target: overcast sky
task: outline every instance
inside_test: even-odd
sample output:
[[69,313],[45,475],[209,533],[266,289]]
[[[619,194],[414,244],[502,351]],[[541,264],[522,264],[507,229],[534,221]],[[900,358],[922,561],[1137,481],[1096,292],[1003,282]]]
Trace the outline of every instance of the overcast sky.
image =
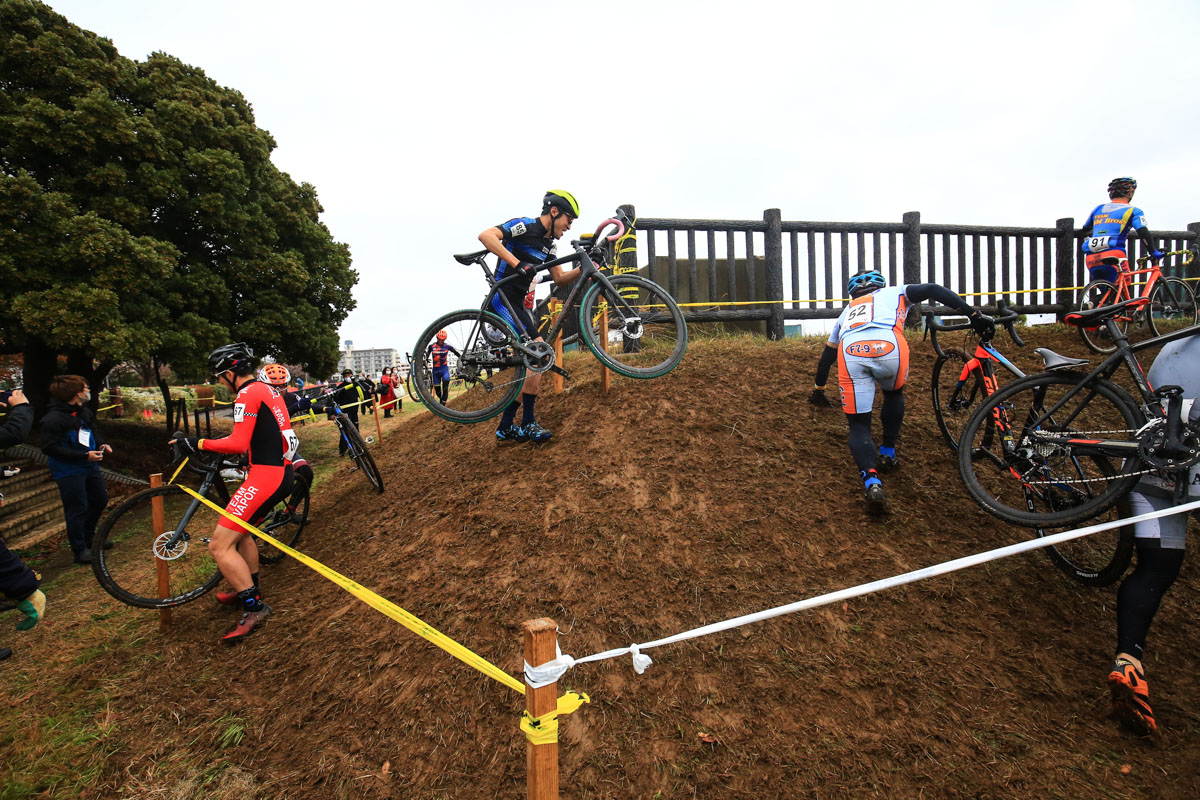
[[357,346],[408,350],[426,324],[445,311],[478,305],[487,289],[481,275],[452,261],[451,254],[479,249],[478,232],[515,216],[536,216],[544,189],[565,188],[578,197],[583,213],[572,234],[593,228],[620,203],[634,203],[640,216],[761,219],[764,208],[779,207],[785,220],[898,221],[904,211],[919,210],[924,222],[1052,226],[1059,217],[1086,215],[1114,176],[1134,175],[1151,229],[1179,229],[1200,220],[1196,41],[1200,6],[1195,0],[1171,2],[874,2],[544,2],[521,4],[449,0],[434,3],[288,0],[211,0],[187,3],[156,0],[54,0],[49,4],[76,24],[112,40],[123,56],[141,61],[154,50],[170,53],[247,96],[257,121],[279,143],[272,159],[295,180],[315,184],[334,239],[348,243],[361,279],[353,292],[358,304],[340,331]]

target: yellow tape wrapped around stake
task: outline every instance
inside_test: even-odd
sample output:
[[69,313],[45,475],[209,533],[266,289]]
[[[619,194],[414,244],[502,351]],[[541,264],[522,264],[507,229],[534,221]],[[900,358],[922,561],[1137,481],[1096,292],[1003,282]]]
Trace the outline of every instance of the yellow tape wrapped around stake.
[[527,711],[523,711],[520,728],[525,733],[529,742],[535,745],[552,744],[558,742],[558,717],[575,712],[582,704],[590,702],[590,697],[585,693],[568,692],[558,698],[556,709],[538,717],[534,717]]

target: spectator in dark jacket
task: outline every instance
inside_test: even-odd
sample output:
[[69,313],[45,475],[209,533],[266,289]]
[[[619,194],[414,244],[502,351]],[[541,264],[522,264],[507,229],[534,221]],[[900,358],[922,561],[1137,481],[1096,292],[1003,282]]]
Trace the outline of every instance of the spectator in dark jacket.
[[[9,550],[4,542],[0,540],[0,592],[16,603],[23,616],[17,624],[18,629],[27,630],[37,623],[44,614],[46,598],[40,590],[38,577]],[[0,409],[7,408],[8,414],[0,428],[0,450],[24,442],[32,429],[34,414],[21,390],[15,390],[5,403],[0,401]],[[0,661],[12,655],[11,649],[4,647],[0,649]],[[0,505],[4,500],[0,494]]]
[[85,379],[76,375],[55,376],[51,383],[49,410],[40,423],[43,452],[48,456],[51,473],[58,485],[64,508],[68,539],[77,564],[89,564],[92,558],[91,545],[97,524],[108,502],[108,493],[99,465],[105,454],[112,452],[112,448],[104,443],[96,429],[94,411],[85,405],[90,399],[90,390]]
[[[359,429],[359,412],[371,394],[365,385],[355,378],[352,370],[347,369],[342,372],[342,379],[333,390],[332,398],[343,410],[352,422],[355,428]],[[339,455],[346,455],[348,448],[345,437],[339,437]]]

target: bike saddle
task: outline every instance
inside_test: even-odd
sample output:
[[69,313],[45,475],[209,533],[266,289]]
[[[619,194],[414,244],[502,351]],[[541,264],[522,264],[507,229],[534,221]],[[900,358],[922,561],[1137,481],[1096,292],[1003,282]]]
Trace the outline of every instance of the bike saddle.
[[1087,359],[1070,358],[1059,354],[1047,348],[1035,348],[1035,352],[1043,358],[1046,369],[1051,371],[1056,370],[1069,369],[1084,366],[1089,363]]
[[1102,306],[1095,308],[1073,312],[1066,315],[1065,321],[1069,324],[1079,327],[1092,327],[1098,325],[1108,318],[1115,317],[1125,312],[1134,310],[1145,304],[1146,300],[1142,298],[1132,298],[1115,304]]
[[489,252],[486,248],[485,249],[471,253],[465,254],[457,254],[453,256],[455,260],[464,265],[469,265],[475,263]]

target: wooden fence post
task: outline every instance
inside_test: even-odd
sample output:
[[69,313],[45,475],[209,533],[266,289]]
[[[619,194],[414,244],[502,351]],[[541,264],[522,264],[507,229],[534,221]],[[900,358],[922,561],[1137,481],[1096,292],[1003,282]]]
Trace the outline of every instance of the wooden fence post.
[[[636,228],[616,243],[617,248],[615,256],[613,275],[638,274],[637,258],[637,243]],[[633,339],[623,336],[622,347],[622,352],[627,353],[640,352],[640,339]],[[631,220],[636,222],[636,214],[635,207],[630,204],[625,204],[618,207],[618,211],[622,212]],[[648,264],[646,277],[650,278],[651,268]],[[632,295],[636,298],[636,292]]]
[[1189,247],[1193,252],[1193,262],[1183,269],[1183,277],[1192,277],[1200,274],[1200,222],[1187,224],[1186,229],[1193,234],[1193,238],[1190,243]]
[[920,212],[914,211],[903,214],[902,220],[906,227],[903,236],[902,250],[903,254],[903,282],[907,284],[924,282],[921,275],[921,265],[920,242],[921,231]]
[[110,389],[110,402],[116,404],[116,406],[113,410],[112,417],[119,418],[123,417],[123,410],[120,385]]
[[382,431],[380,419],[380,398],[377,396],[375,401],[372,405],[374,411],[374,415],[377,428],[378,442],[382,442]]
[[1062,218],[1055,221],[1058,232],[1056,239],[1056,285],[1059,289],[1054,294],[1056,303],[1061,307],[1055,315],[1061,323],[1074,303],[1075,294],[1066,288],[1074,286],[1077,278],[1075,266],[1075,251],[1076,247],[1073,218]]
[[785,336],[785,330],[783,310],[783,274],[781,212],[777,207],[764,211],[764,220],[767,226],[765,234],[765,288],[766,298],[770,303],[768,310],[769,314],[767,321],[767,339],[772,340],[782,340]]
[[[527,800],[559,800],[558,742],[543,744],[527,742]],[[524,660],[532,666],[539,666],[557,658],[556,645],[557,624],[551,619],[543,618],[524,622]],[[526,687],[527,712],[535,718],[557,710],[557,683],[538,688]]]
[[[168,561],[155,557],[158,590],[160,598],[170,597],[169,571]],[[153,532],[156,538],[164,532],[166,527],[163,501],[160,495],[151,500]],[[169,608],[161,608],[159,612],[161,633],[169,631],[171,624],[171,612]],[[152,488],[162,486],[162,473],[150,475],[150,484]]]

